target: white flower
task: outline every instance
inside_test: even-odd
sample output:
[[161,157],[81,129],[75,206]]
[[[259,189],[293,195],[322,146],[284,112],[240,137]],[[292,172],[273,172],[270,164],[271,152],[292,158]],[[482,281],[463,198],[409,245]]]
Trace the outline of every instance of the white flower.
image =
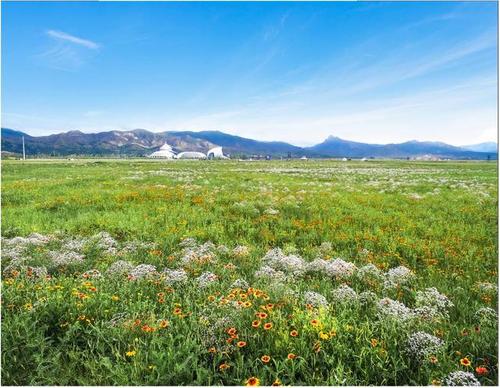
[[380,281],[383,279],[383,275],[382,271],[373,264],[369,262],[369,264],[359,268],[356,274],[356,277],[361,280],[365,282],[370,281]]
[[274,248],[266,253],[262,261],[265,265],[274,269],[278,271],[281,271],[289,275],[296,276],[300,276],[304,273],[306,269],[306,265],[304,260],[300,257],[295,255],[286,255],[282,252],[280,248]]
[[426,357],[434,354],[440,350],[445,343],[439,338],[424,332],[416,332],[409,336],[407,341],[405,350],[407,355],[415,361],[420,362],[424,361]]
[[141,279],[146,277],[150,277],[156,274],[157,273],[156,268],[155,266],[148,264],[140,264],[130,271],[129,275],[134,279]]
[[165,281],[164,279],[165,284],[170,285],[168,286],[173,285],[177,283],[181,283],[187,281],[188,277],[186,272],[184,269],[172,270],[168,269],[164,269],[163,272],[164,277],[165,275]]
[[83,262],[84,255],[76,252],[70,251],[51,251],[47,254],[51,259],[53,263],[56,267],[73,264],[78,264]]
[[263,214],[271,215],[275,215],[279,214],[279,211],[275,209],[271,208],[269,208],[263,212],[265,213]]
[[107,277],[108,276],[123,276],[128,274],[134,268],[132,264],[126,261],[120,260],[119,260],[110,265],[106,272]]
[[237,279],[232,283],[231,287],[232,289],[236,288],[244,290],[246,290],[250,287],[249,286],[248,282],[243,279]]
[[345,261],[342,259],[338,258],[332,261],[327,261],[325,269],[326,273],[332,278],[341,279],[349,278],[351,276],[356,272],[357,268],[353,263]]
[[278,281],[284,281],[286,280],[286,276],[284,272],[276,270],[268,266],[262,266],[259,270],[255,272],[255,277],[269,280]]
[[480,382],[476,378],[473,373],[469,372],[460,371],[451,372],[444,380],[446,386],[481,386]]
[[399,266],[389,270],[386,275],[386,281],[384,284],[384,288],[394,288],[405,284],[409,282],[414,278],[414,274],[411,270],[404,266]]
[[493,326],[497,323],[498,319],[498,316],[497,311],[489,307],[483,307],[479,309],[475,313],[474,317],[478,323],[489,326]]
[[356,301],[358,296],[356,292],[350,287],[344,284],[343,284],[336,289],[332,291],[332,296],[335,301],[341,304],[346,304],[351,303]]
[[411,310],[402,303],[396,301],[389,298],[382,298],[378,303],[377,308],[378,306],[379,315],[383,318],[391,318],[395,319],[399,321],[406,321],[411,318],[412,318],[412,314]]
[[318,293],[312,291],[308,291],[304,293],[304,297],[305,303],[311,305],[316,308],[321,307],[328,307],[329,304],[326,298],[322,295]]
[[432,287],[426,289],[422,291],[417,291],[415,299],[415,303],[417,307],[427,307],[435,310],[437,314],[444,317],[448,317],[448,310],[455,305],[444,295],[438,292],[436,288]]
[[204,288],[208,286],[217,280],[219,278],[214,273],[208,272],[203,272],[196,280],[201,288]]

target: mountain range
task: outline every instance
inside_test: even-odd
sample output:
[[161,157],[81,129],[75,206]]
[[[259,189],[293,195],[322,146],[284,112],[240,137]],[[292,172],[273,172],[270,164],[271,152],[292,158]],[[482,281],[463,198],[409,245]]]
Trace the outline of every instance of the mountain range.
[[22,154],[22,139],[24,135],[27,156],[145,156],[157,150],[166,142],[177,152],[188,150],[206,152],[214,146],[222,146],[225,153],[237,157],[260,155],[270,155],[274,157],[288,156],[297,157],[305,156],[309,157],[392,158],[436,157],[454,159],[497,159],[496,143],[485,143],[468,146],[458,147],[439,142],[410,141],[396,144],[372,144],[350,141],[331,136],[321,143],[310,147],[298,147],[285,142],[265,142],[228,134],[218,131],[172,131],[156,133],[141,129],[129,131],[111,131],[95,133],[84,133],[80,131],[72,131],[45,136],[31,136],[26,133],[6,128],[1,128],[1,142],[2,152]]

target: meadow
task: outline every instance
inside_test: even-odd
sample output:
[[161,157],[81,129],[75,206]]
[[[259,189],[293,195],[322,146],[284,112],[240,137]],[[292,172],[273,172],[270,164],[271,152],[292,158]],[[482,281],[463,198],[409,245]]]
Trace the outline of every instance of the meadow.
[[232,161],[51,160],[53,161],[2,161],[2,385],[498,385],[497,164],[492,162],[335,161],[331,160],[238,162]]

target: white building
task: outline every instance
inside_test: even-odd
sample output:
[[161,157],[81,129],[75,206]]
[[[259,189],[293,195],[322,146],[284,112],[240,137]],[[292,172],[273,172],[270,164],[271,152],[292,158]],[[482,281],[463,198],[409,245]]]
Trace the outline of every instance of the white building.
[[206,159],[207,157],[204,153],[191,151],[185,151],[187,152],[182,152],[177,155],[176,158],[179,159]]
[[161,150],[154,152],[147,157],[151,158],[172,159],[176,156],[171,146],[166,143],[159,149]]
[[228,159],[228,157],[223,154],[222,147],[214,147],[208,151],[207,156],[208,159]]

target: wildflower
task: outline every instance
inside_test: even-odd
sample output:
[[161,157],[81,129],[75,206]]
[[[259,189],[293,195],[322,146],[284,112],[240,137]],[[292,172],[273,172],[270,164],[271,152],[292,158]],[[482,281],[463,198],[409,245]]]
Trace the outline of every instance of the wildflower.
[[161,328],[167,328],[169,326],[169,322],[166,320],[161,320],[159,326]]
[[488,369],[484,366],[479,366],[475,368],[476,373],[481,376],[488,374]]
[[118,299],[120,298],[116,295],[113,295],[111,298],[111,300],[116,301],[120,300]]
[[260,384],[260,380],[256,377],[250,377],[245,383],[246,386],[259,386]]
[[372,347],[376,347],[378,343],[378,340],[373,338],[370,342]]
[[133,357],[138,353],[134,350],[126,352],[126,356],[129,357]]
[[164,283],[169,286],[173,286],[174,284],[186,282],[188,278],[186,271],[184,269],[180,269],[176,270],[165,269],[162,273],[164,277]]
[[208,349],[208,352],[211,353],[216,353],[216,351],[217,351],[215,347],[212,347]]
[[431,354],[439,350],[445,343],[439,338],[424,332],[416,332],[409,336],[407,342],[405,351],[408,356],[416,361],[421,362]]
[[327,340],[329,339],[329,335],[328,334],[323,332],[324,331],[320,331],[319,334],[319,338],[323,340]]
[[439,386],[441,385],[441,381],[437,379],[433,379],[431,383],[434,386]]
[[312,319],[310,322],[312,326],[316,326],[315,327],[319,325],[321,323],[316,319]]
[[223,371],[230,368],[230,365],[227,363],[225,362],[220,365],[219,366],[219,370],[222,371]]
[[153,332],[156,330],[152,327],[146,324],[142,326],[141,330],[148,333]]
[[173,313],[174,315],[178,315],[182,314],[182,312],[181,308],[178,308],[178,307],[174,309]]
[[282,384],[282,383],[277,377],[275,380],[271,385],[274,386],[281,386]]
[[437,357],[433,356],[430,356],[429,359],[430,363],[435,364],[439,361],[438,360]]
[[290,332],[290,336],[295,337],[299,336],[298,335],[298,331],[297,330],[293,330]]
[[261,322],[261,321],[258,320],[254,320],[252,323],[252,327],[256,328],[260,326]]
[[272,328],[273,324],[271,323],[265,323],[263,327],[265,330],[270,330]]
[[268,317],[268,314],[263,312],[259,312],[255,314],[257,315],[256,316],[260,318],[260,319],[264,319]]
[[243,303],[243,307],[248,308],[252,306],[252,303],[249,301],[245,301],[247,302]]
[[297,357],[294,353],[290,353],[287,355],[287,359],[292,360],[293,360]]
[[129,275],[134,279],[150,278],[151,277],[157,272],[155,266],[147,264],[140,264],[130,271]]
[[463,366],[469,367],[471,365],[471,361],[466,357],[461,359],[460,360],[460,364]]
[[266,355],[264,355],[261,357],[261,361],[264,363],[268,363],[270,360],[270,356]]
[[382,317],[392,318],[396,320],[404,322],[410,319],[413,315],[411,310],[402,303],[388,298],[382,298],[378,303],[378,307],[379,315]]
[[469,372],[460,371],[452,372],[445,378],[444,383],[449,386],[480,386],[481,384],[473,374]]
[[316,308],[323,307],[328,307],[328,302],[324,296],[318,293],[311,291],[309,291],[304,293],[304,298],[306,305],[310,305]]
[[233,327],[232,327],[227,330],[227,334],[231,335],[235,335],[237,333],[237,329]]
[[237,341],[237,346],[240,348],[244,347],[248,344],[244,341],[239,341],[238,343]]
[[339,303],[344,305],[350,303],[354,302],[357,300],[358,296],[356,292],[350,287],[344,284],[343,284],[333,291],[332,294],[333,299]]

